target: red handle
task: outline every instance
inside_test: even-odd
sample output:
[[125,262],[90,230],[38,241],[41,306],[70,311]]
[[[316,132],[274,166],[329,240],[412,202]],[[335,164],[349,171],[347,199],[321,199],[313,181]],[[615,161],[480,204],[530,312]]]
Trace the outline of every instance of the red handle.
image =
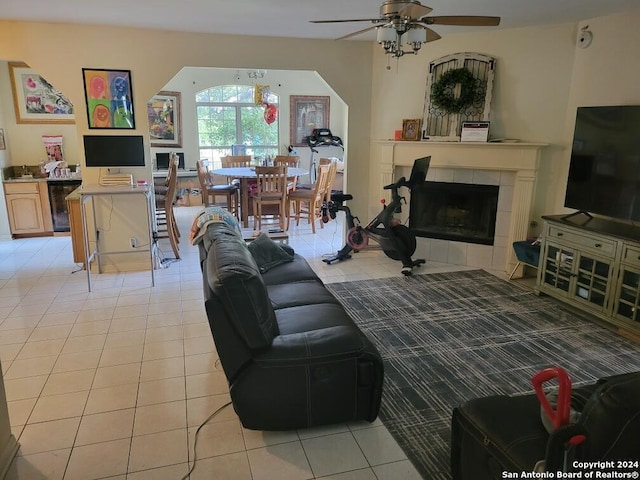
[[[556,429],[564,425],[568,424],[570,416],[571,388],[571,381],[566,371],[559,367],[550,367],[539,372],[532,377],[532,383],[538,398],[544,411],[549,418]],[[554,410],[547,398],[545,393],[542,387],[544,383],[555,378],[558,383],[558,394],[556,410]]]

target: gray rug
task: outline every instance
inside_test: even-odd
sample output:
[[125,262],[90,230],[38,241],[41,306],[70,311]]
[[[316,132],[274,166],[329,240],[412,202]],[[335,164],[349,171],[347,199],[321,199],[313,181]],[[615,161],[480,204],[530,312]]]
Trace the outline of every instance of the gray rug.
[[561,366],[569,372],[574,385],[590,383],[606,375],[640,370],[640,346],[595,322],[591,316],[572,309],[548,297],[541,297],[481,270],[330,284],[326,285],[341,301],[351,316],[378,348],[385,362],[385,379],[380,418],[425,480],[451,479],[449,452],[451,410],[458,404],[476,397],[499,394],[518,394],[532,391],[530,380],[533,374],[551,365]]

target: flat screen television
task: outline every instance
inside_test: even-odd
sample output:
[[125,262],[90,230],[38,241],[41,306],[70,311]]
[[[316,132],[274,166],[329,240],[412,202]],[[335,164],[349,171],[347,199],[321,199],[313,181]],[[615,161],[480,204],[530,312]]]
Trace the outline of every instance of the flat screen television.
[[640,106],[604,106],[600,107],[578,107],[577,112],[565,201],[565,206],[586,213],[592,213],[623,220],[640,221]]
[[145,158],[143,137],[138,135],[84,135],[84,142],[85,159],[87,167],[100,167],[104,168],[113,167],[145,167]]
[[[156,153],[156,170],[168,170],[169,164],[169,157],[170,153],[158,152],[160,153]],[[185,169],[185,160],[183,152],[175,152],[178,156],[179,160],[178,161],[178,169]]]

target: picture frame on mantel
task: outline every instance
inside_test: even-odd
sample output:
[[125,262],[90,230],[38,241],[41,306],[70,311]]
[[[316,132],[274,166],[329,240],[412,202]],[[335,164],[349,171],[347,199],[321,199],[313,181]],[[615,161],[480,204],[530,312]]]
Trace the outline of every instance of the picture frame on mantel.
[[403,141],[419,141],[421,136],[421,119],[403,119],[402,138]]
[[135,129],[135,120],[133,108],[133,101],[131,75],[130,70],[117,70],[82,68],[89,129]]
[[147,113],[149,126],[150,142],[150,147],[182,147],[181,103],[181,93],[172,91],[161,91],[154,95],[147,104]]
[[26,64],[22,62],[8,62],[10,80],[13,97],[16,120],[17,124],[75,124],[74,107],[70,100]]
[[329,128],[330,122],[330,96],[292,96],[290,98],[290,144],[293,146],[303,146],[307,145],[305,138],[311,135],[314,129]]

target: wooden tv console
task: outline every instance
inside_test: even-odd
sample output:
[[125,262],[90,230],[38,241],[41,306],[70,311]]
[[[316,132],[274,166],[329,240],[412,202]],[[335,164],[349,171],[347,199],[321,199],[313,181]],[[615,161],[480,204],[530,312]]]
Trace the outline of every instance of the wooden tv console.
[[544,225],[537,281],[537,289],[542,292],[572,305],[635,335],[640,335],[640,228],[618,222],[578,214],[570,217],[563,215],[543,216]]

